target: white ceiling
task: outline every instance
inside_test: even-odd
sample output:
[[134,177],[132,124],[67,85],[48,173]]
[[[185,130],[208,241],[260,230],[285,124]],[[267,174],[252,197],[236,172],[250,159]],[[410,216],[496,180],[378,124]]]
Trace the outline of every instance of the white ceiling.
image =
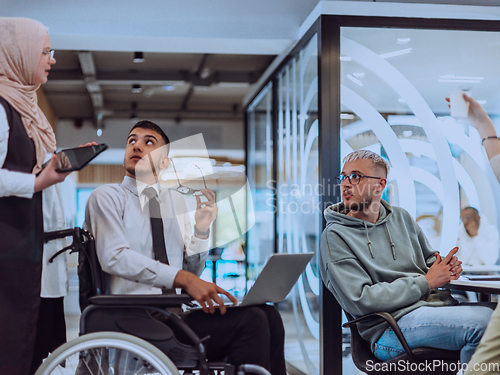
[[299,27],[318,2],[318,0],[254,0],[250,1],[216,0],[187,0],[177,1],[149,0],[67,1],[63,0],[43,1],[2,1],[2,16],[22,16],[34,18],[49,26],[54,47],[58,49],[125,51],[209,53],[279,54],[298,38]]
[[[319,3],[329,4],[335,8],[344,9],[339,4],[345,3],[358,13],[360,8],[368,10],[385,6],[395,10],[399,9],[395,3],[453,4],[498,7],[500,0],[380,0],[376,1],[364,0],[353,1],[309,0],[186,0],[179,1],[151,0],[94,0],[78,1],[56,0],[0,0],[1,15],[29,17],[40,21],[49,27],[54,47],[58,49],[104,51],[134,51],[190,53],[277,54],[285,52],[288,47],[300,37],[300,27],[307,17]],[[409,9],[416,14],[422,11],[430,15],[440,8],[430,8],[426,5]],[[494,10],[483,8],[491,17]],[[473,13],[466,8],[462,8],[464,12]]]
[[[491,114],[500,115],[500,71],[498,67],[500,60],[500,32],[400,29],[394,28],[342,28],[341,35],[364,46],[378,55],[410,49],[408,54],[388,58],[384,59],[398,70],[418,92],[434,113],[446,116],[449,112],[448,105],[445,99],[451,91],[468,91],[476,100],[481,100],[486,110]],[[397,113],[403,114],[411,112],[401,93],[396,92],[389,84],[372,71],[370,64],[364,65],[354,61],[342,61],[342,83],[357,92],[380,112]],[[358,84],[347,78],[348,74],[358,77]],[[407,44],[398,44],[398,38],[408,38]]]

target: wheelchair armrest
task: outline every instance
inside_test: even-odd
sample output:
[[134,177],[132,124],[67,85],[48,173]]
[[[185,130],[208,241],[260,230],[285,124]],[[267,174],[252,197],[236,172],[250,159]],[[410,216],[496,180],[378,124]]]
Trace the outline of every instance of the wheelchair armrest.
[[175,294],[169,295],[99,295],[89,298],[89,303],[96,305],[145,305],[167,307],[180,307],[183,303],[188,305],[192,303],[192,297],[187,294],[183,294],[179,295]]
[[371,313],[345,323],[342,326],[345,328],[349,328],[353,325],[370,319],[377,318],[381,318],[386,321],[393,330],[401,344],[406,353],[412,362],[418,363],[419,361],[412,352],[402,332],[397,324],[396,320],[390,314],[386,312],[374,312],[376,313]]

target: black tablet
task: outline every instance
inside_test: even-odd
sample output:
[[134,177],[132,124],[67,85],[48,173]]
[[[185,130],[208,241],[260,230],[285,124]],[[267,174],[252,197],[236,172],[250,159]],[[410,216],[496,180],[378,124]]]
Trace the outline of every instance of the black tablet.
[[92,160],[101,153],[109,147],[105,144],[97,144],[99,145],[80,147],[60,150],[56,155],[57,157],[57,161],[55,170],[61,173],[73,171],[80,170],[88,164]]

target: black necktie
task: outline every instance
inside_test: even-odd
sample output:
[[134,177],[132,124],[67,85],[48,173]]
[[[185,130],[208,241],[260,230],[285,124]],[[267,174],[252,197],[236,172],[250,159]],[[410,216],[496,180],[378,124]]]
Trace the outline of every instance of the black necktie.
[[169,264],[166,249],[164,237],[164,231],[160,208],[158,201],[156,198],[156,192],[154,188],[150,187],[144,189],[143,194],[148,198],[150,218],[152,231],[153,243],[153,247],[155,259],[165,264]]

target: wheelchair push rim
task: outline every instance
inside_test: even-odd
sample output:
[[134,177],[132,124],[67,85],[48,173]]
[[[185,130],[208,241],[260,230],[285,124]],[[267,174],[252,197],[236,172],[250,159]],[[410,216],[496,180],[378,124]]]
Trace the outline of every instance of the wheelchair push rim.
[[[101,357],[95,362],[99,368],[94,370],[87,368],[81,373],[87,375],[132,375],[153,374],[170,375],[179,374],[178,370],[172,362],[166,355],[153,345],[144,340],[134,336],[122,333],[114,332],[99,332],[84,335],[64,344],[52,353],[43,363],[37,371],[35,375],[46,375],[53,374],[64,375],[68,374],[75,375],[80,374],[78,366],[82,364],[81,359],[96,353],[91,349],[120,350],[120,355],[116,357],[121,359],[118,369],[111,367],[110,370],[101,367],[102,361]],[[127,361],[134,361],[135,367],[129,366]],[[124,356],[125,360],[122,357],[124,351],[129,352]],[[106,364],[109,364],[109,360],[105,360]],[[129,358],[128,354],[133,354]],[[137,368],[137,364],[142,365]],[[125,365],[125,369],[121,367]]]

